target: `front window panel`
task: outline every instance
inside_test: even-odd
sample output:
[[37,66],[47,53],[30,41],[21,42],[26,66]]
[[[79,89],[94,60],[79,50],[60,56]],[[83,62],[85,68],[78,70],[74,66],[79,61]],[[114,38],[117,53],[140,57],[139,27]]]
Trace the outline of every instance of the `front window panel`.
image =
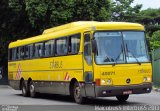
[[109,32],[105,31],[107,32],[95,32],[94,37],[97,43],[97,51],[95,55],[95,62],[98,64],[107,64],[124,63],[136,63],[149,62],[149,58],[146,44],[145,40],[145,36],[144,32],[136,31],[119,31]]
[[141,62],[149,62],[149,59],[147,51],[145,39],[145,35],[144,32],[143,32],[127,31],[125,32],[123,32],[123,36],[124,42],[126,53],[126,59],[128,63]]
[[97,42],[97,53],[95,55],[95,59],[97,64],[107,64],[120,63],[124,63],[125,61],[124,57],[123,48],[122,36],[121,32],[96,32],[94,35],[95,39]]

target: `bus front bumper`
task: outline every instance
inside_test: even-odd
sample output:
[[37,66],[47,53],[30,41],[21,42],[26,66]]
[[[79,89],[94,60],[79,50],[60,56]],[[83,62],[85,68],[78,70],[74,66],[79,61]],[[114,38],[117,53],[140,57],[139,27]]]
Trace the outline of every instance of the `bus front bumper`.
[[96,97],[107,97],[111,96],[124,95],[133,94],[137,94],[150,93],[152,89],[152,83],[144,83],[139,85],[135,85],[119,86],[95,86],[95,91]]

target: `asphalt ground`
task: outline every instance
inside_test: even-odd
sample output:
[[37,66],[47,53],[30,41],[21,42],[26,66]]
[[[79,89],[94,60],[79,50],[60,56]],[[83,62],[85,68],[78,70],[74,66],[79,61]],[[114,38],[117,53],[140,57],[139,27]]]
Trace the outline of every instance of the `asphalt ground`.
[[123,110],[127,111],[134,110],[138,111],[141,110],[147,111],[151,110],[155,111],[155,110],[159,111],[160,109],[160,92],[152,91],[151,93],[147,94],[134,95],[130,95],[130,96],[127,102],[123,103],[121,103],[114,97],[109,97],[93,99],[87,99],[86,103],[82,105],[76,104],[73,99],[69,96],[58,95],[52,94],[40,94],[38,98],[24,97],[22,96],[21,91],[18,91],[13,89],[8,86],[0,86],[0,106],[1,104],[0,111],[7,111],[96,111],[96,110],[100,111],[104,111],[108,110],[115,111]]

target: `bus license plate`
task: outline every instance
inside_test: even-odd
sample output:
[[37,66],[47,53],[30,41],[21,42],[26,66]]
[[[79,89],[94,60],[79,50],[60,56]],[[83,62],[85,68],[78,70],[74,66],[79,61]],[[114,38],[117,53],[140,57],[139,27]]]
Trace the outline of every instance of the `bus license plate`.
[[132,93],[132,91],[130,90],[126,91],[123,91],[123,95],[133,94]]

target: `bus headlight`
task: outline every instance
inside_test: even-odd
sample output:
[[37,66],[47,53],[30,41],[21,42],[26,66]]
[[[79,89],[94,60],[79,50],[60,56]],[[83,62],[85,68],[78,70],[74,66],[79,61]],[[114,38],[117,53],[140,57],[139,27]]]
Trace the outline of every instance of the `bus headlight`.
[[151,82],[151,77],[147,77],[147,81],[150,82]]
[[102,86],[103,85],[107,82],[106,81],[102,79],[101,82]]
[[151,82],[151,77],[144,77],[143,80],[143,82]]
[[110,79],[102,79],[101,81],[101,85],[111,85],[112,84],[112,80]]

